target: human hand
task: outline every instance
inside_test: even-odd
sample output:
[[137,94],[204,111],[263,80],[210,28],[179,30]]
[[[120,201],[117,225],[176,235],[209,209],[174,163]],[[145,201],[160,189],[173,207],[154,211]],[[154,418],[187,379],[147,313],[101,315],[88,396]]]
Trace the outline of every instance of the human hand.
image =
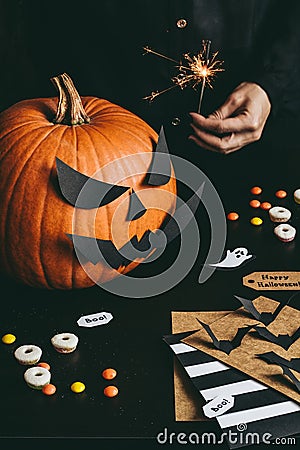
[[194,113],[190,113],[193,121],[191,125],[195,134],[190,135],[189,139],[193,141],[199,146],[208,150],[226,154],[236,151],[247,145],[260,139],[264,127],[271,110],[271,104],[267,94],[259,85],[251,82],[243,82],[233,91],[227,99],[224,104],[206,118],[200,114]]

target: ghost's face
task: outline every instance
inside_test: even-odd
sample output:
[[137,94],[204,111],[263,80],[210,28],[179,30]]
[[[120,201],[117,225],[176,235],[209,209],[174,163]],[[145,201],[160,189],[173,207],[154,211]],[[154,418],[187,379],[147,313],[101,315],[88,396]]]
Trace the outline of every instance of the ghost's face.
[[245,259],[248,255],[248,251],[247,249],[243,247],[238,247],[240,248],[237,248],[231,253],[232,257],[233,260],[237,260],[244,261]]

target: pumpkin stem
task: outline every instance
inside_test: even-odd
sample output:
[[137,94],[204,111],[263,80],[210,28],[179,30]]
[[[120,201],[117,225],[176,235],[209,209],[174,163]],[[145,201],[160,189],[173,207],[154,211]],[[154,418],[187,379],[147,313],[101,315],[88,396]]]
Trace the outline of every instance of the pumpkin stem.
[[76,89],[70,76],[65,73],[57,76],[50,79],[57,89],[58,89],[59,97],[58,105],[56,114],[53,120],[54,123],[60,123],[70,125],[80,125],[84,123],[89,123],[90,119],[87,115],[83,107],[81,99]]

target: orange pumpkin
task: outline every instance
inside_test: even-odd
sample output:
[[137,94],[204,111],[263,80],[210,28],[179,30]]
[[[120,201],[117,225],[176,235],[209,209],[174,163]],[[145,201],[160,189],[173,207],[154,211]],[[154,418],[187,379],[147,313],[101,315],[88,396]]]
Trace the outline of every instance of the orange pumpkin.
[[[140,118],[128,111],[108,101],[94,97],[84,97],[80,98],[71,80],[65,73],[52,79],[59,91],[59,98],[42,98],[22,101],[0,113],[0,244],[1,268],[7,274],[33,287],[62,289],[85,288],[95,284],[78,260],[71,241],[66,235],[75,231],[79,234],[112,241],[118,249],[135,235],[139,241],[146,231],[160,228],[168,213],[173,214],[175,207],[176,183],[173,171],[168,183],[154,188],[144,183],[158,137],[155,131]],[[131,188],[105,206],[88,210],[75,208],[65,200],[60,191],[57,178],[56,157],[72,168],[88,177],[99,178],[98,170],[102,181]],[[111,268],[99,263],[93,268],[99,281],[104,282],[133,269],[141,261],[133,261],[127,267]],[[145,207],[146,212],[136,220],[125,222],[133,189]],[[128,155],[136,155],[133,166],[119,159]],[[119,162],[110,167],[110,163],[117,160]],[[76,210],[76,220],[74,224],[74,210]]]

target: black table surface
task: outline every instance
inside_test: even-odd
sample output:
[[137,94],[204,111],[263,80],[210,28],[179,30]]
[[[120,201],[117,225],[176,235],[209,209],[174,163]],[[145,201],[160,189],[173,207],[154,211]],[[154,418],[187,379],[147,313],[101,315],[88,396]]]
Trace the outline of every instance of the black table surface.
[[[1,345],[1,371],[0,378],[2,415],[0,425],[0,441],[11,446],[27,442],[42,444],[46,440],[55,445],[61,443],[81,446],[94,441],[99,448],[154,448],[159,447],[155,436],[166,428],[171,432],[200,432],[219,431],[215,421],[199,422],[176,422],[174,410],[173,354],[161,337],[171,333],[171,311],[210,311],[233,310],[240,306],[233,295],[238,295],[253,299],[262,294],[242,286],[242,277],[254,271],[282,271],[299,269],[299,235],[290,243],[283,243],[276,239],[267,212],[250,208],[250,187],[260,185],[264,190],[261,198],[272,203],[288,207],[293,214],[291,223],[297,227],[300,220],[300,206],[293,201],[293,191],[300,186],[296,161],[291,160],[287,169],[288,160],[282,158],[269,163],[256,160],[251,167],[228,165],[219,184],[217,178],[215,186],[223,202],[225,211],[236,210],[241,214],[238,222],[228,222],[226,250],[244,246],[257,257],[238,269],[230,271],[217,271],[203,284],[198,284],[198,275],[209,245],[209,236],[204,228],[198,260],[189,274],[169,291],[152,298],[134,299],[117,296],[96,285],[89,289],[69,291],[50,291],[30,288],[1,276],[2,296],[0,334],[13,333],[18,337],[13,345]],[[42,360],[51,364],[52,380],[57,387],[56,395],[49,397],[27,387],[23,379],[25,367],[17,363],[13,355],[14,349],[23,344],[36,344],[43,349]],[[64,355],[55,352],[49,340],[55,334],[64,331],[75,333],[79,338],[78,348],[73,354]],[[79,327],[76,322],[81,316],[102,311],[113,313],[113,320],[106,325],[90,328]],[[119,389],[119,394],[114,398],[105,398],[103,388],[110,383],[102,379],[101,372],[108,367],[116,368],[118,374],[113,382]],[[286,300],[296,293],[291,291],[271,292],[262,293],[276,300]],[[87,389],[81,394],[75,394],[69,389],[73,381],[83,381]],[[249,223],[250,218],[259,214],[264,220],[263,226],[256,227]],[[277,200],[274,194],[281,187],[289,193],[285,200]],[[296,294],[291,301],[291,306],[298,307],[299,298]],[[148,268],[137,268],[135,272],[145,276]]]

